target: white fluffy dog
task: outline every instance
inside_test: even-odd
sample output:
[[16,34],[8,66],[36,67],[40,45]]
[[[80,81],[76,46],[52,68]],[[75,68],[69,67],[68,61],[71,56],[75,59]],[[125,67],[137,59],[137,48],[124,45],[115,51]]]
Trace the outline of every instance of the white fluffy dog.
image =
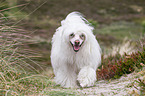
[[96,80],[96,70],[101,62],[101,50],[99,45],[93,34],[92,29],[93,31],[93,27],[91,27],[87,20],[78,12],[71,12],[66,18],[66,19],[61,22],[61,26],[58,28],[53,36],[52,41],[51,60],[52,65],[55,76],[55,80],[56,84],[60,84],[61,86],[66,88],[82,87],[86,87],[93,86]]

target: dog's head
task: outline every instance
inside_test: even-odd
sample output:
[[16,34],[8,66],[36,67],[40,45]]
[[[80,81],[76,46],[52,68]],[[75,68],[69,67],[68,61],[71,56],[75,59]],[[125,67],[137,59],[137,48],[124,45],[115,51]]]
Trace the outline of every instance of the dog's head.
[[72,49],[73,48],[74,51],[77,52],[84,47],[89,39],[89,37],[91,37],[93,28],[94,27],[90,26],[90,23],[81,15],[82,14],[77,12],[73,12],[69,14],[66,18],[66,19],[61,22],[61,26],[62,25],[59,30],[61,29],[63,37],[63,38],[67,45],[69,42],[69,47],[70,49],[70,45]]
[[72,46],[74,51],[76,52],[80,51],[79,50],[82,46],[86,39],[86,35],[84,33],[80,32],[75,32],[77,33],[74,32],[70,34],[69,35],[69,41]]

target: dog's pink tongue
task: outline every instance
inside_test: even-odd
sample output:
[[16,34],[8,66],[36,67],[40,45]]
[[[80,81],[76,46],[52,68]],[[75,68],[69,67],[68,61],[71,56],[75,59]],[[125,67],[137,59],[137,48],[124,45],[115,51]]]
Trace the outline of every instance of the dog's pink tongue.
[[76,45],[74,46],[74,50],[78,51],[80,47]]

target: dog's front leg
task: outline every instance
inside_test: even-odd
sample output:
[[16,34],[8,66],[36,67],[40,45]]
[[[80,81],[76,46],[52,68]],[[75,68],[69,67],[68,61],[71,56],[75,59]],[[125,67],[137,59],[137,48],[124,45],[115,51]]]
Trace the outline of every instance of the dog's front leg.
[[81,87],[86,87],[93,86],[96,80],[96,71],[92,68],[88,66],[84,67],[80,70],[80,71],[77,77],[77,79],[79,82]]
[[76,80],[77,76],[76,72],[74,71],[72,67],[68,67],[67,65],[65,66],[58,67],[60,68],[58,69],[56,74],[55,81],[56,83],[61,85],[62,87],[69,88],[78,88]]

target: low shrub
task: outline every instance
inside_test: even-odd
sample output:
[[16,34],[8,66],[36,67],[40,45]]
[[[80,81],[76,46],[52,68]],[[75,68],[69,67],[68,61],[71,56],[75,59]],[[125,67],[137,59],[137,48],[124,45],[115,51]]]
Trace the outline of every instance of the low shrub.
[[118,78],[124,74],[128,74],[136,70],[137,69],[141,69],[144,65],[145,67],[145,48],[143,48],[143,51],[139,52],[140,51],[131,54],[131,55],[124,54],[124,56],[122,57],[118,54],[115,55],[117,56],[111,56],[107,58],[102,60],[102,67],[101,65],[100,69],[97,70],[98,80],[103,79]]

